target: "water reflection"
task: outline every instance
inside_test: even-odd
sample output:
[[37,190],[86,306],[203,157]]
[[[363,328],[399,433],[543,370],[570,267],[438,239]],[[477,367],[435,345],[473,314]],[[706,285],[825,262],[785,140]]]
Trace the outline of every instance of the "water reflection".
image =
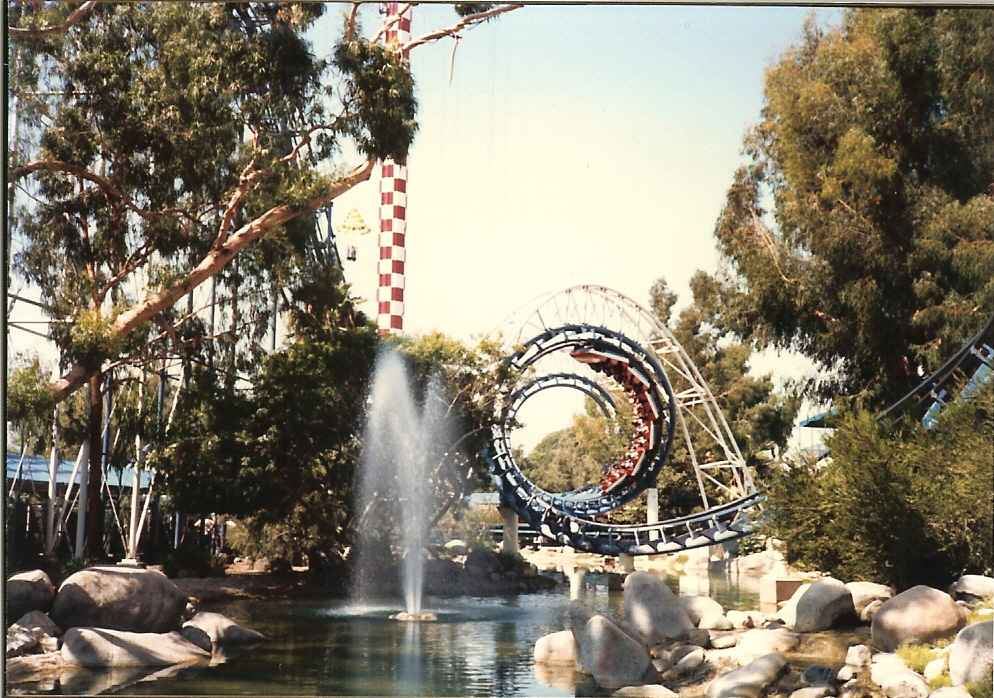
[[[396,622],[387,618],[399,608],[399,599],[369,600],[362,605],[322,600],[270,601],[238,601],[213,609],[266,634],[271,640],[226,658],[225,662],[216,666],[179,668],[167,676],[121,676],[92,671],[50,686],[38,686],[34,692],[89,693],[109,691],[143,694],[358,695],[564,696],[587,690],[576,683],[584,678],[568,668],[534,667],[532,659],[534,643],[543,635],[564,629],[569,599],[564,587],[553,591],[503,598],[425,599],[425,609],[439,614],[436,622],[422,623]],[[623,595],[609,590],[594,576],[581,602],[593,611],[622,615]],[[756,606],[757,595],[740,589],[730,580],[711,578],[708,591],[727,607]],[[678,578],[667,579],[676,592],[681,586]]]

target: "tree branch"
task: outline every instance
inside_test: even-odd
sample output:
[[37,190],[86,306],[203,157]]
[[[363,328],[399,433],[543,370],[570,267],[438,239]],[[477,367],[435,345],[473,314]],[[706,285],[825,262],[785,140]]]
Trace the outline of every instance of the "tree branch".
[[456,34],[463,29],[499,15],[524,7],[524,5],[516,3],[501,6],[493,9],[464,17],[458,22],[450,27],[426,34],[399,47],[400,51],[405,52],[424,44]]
[[70,13],[64,22],[60,24],[34,28],[25,28],[9,27],[8,31],[11,37],[16,39],[29,38],[37,38],[51,34],[64,33],[72,26],[78,23],[87,17],[95,8],[99,3],[95,0],[89,0]]
[[[284,204],[270,209],[234,232],[218,249],[212,249],[196,267],[185,277],[119,315],[111,327],[112,338],[123,337],[171,306],[184,295],[225,267],[243,249],[277,227],[308,212],[316,210],[370,177],[376,160],[369,160],[333,184],[326,193],[302,204],[294,206]],[[70,368],[61,378],[50,386],[54,399],[59,402],[77,389],[92,375],[98,373],[100,369],[89,368],[78,363]]]

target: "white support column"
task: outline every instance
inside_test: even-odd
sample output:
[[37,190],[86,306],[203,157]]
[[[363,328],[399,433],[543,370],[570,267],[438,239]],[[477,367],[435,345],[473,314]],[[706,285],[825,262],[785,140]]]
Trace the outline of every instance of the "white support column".
[[[140,479],[144,456],[141,434],[137,433],[135,439],[135,465],[133,475],[128,542],[128,548],[125,559],[122,563],[132,565],[137,564],[137,551],[139,516]],[[142,372],[139,390],[139,410],[144,403],[146,375]]]
[[83,441],[81,463],[79,474],[80,480],[77,499],[77,521],[75,539],[74,558],[83,559],[84,549],[89,478],[90,452],[89,439]]
[[569,579],[570,595],[570,600],[576,600],[582,597],[585,586],[585,579],[587,572],[586,568],[579,566],[574,566],[567,573]]
[[622,554],[618,556],[618,562],[621,572],[628,574],[635,571],[634,560],[634,556],[627,554]]
[[56,519],[58,515],[58,508],[56,500],[57,488],[57,476],[59,460],[58,442],[59,444],[58,405],[53,410],[52,432],[53,442],[50,456],[49,467],[49,473],[47,511],[45,533],[45,548],[46,554],[50,555],[54,552],[56,536]]
[[[658,496],[658,490],[655,488],[650,488],[646,490],[647,516],[647,524],[653,524],[658,523],[659,519]],[[659,535],[657,531],[650,531],[649,538],[652,542],[659,539]]]
[[500,506],[499,509],[502,519],[503,525],[503,536],[501,552],[505,554],[516,555],[520,553],[519,545],[518,526],[518,516],[516,512],[509,507]]

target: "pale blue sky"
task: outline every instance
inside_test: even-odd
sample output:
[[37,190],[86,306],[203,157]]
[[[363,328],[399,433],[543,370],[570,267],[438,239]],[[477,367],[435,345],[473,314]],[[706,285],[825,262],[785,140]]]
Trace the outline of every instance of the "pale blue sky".
[[[689,279],[696,269],[715,270],[718,263],[712,232],[734,170],[741,162],[742,136],[761,114],[763,70],[800,38],[808,7],[528,6],[463,34],[450,84],[451,39],[418,48],[412,53],[421,127],[409,159],[406,311],[405,330],[416,333],[437,329],[466,339],[496,329],[507,315],[537,295],[582,283],[604,284],[644,303],[653,280],[663,275],[686,303]],[[582,401],[569,391],[550,391],[527,405],[519,444],[530,446],[551,429],[565,426]],[[377,245],[375,232],[361,240],[359,260],[347,266],[347,276],[358,296],[375,300]],[[376,231],[378,183],[375,177],[336,202],[336,222],[355,206]],[[753,369],[782,379],[811,371],[808,361],[770,352],[755,356]],[[450,6],[419,6],[414,10],[414,37],[456,21]],[[332,7],[315,33],[317,51],[327,50],[340,25],[343,9]],[[838,24],[841,10],[814,10],[820,25]],[[375,6],[366,6],[363,15],[367,33],[379,25]]]
[[[663,275],[685,299],[690,276],[697,269],[715,270],[717,263],[712,230],[734,170],[741,160],[742,135],[760,116],[763,69],[800,36],[807,8],[627,6],[528,6],[466,33],[456,55],[454,79],[448,84],[452,40],[417,48],[412,55],[422,125],[410,155],[406,330],[417,332],[438,328],[463,337],[485,333],[515,308],[538,294],[578,283],[602,283],[644,302],[652,280]],[[376,233],[362,240],[359,261],[348,266],[347,275],[361,297],[375,298]],[[378,184],[374,178],[336,203],[336,222],[355,206],[375,231]],[[453,23],[455,17],[449,6],[418,6],[415,10],[413,35]],[[316,49],[325,51],[339,25],[342,8],[332,7],[315,33]],[[820,10],[815,13],[821,23],[838,22],[839,10]],[[379,21],[374,6],[363,8],[367,32]]]

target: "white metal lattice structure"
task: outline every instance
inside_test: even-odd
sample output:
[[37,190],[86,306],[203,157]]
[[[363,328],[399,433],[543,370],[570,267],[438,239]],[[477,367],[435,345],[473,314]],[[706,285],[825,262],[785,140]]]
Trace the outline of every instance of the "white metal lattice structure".
[[[499,329],[500,338],[511,348],[553,328],[573,323],[599,326],[626,336],[652,351],[662,367],[671,385],[677,409],[677,443],[685,446],[691,463],[705,510],[753,494],[756,490],[751,472],[746,464],[729,425],[706,381],[687,353],[666,326],[649,311],[630,298],[614,290],[599,285],[580,285],[540,296],[513,313]],[[539,374],[562,370],[562,364],[552,361],[544,368],[537,366]]]

